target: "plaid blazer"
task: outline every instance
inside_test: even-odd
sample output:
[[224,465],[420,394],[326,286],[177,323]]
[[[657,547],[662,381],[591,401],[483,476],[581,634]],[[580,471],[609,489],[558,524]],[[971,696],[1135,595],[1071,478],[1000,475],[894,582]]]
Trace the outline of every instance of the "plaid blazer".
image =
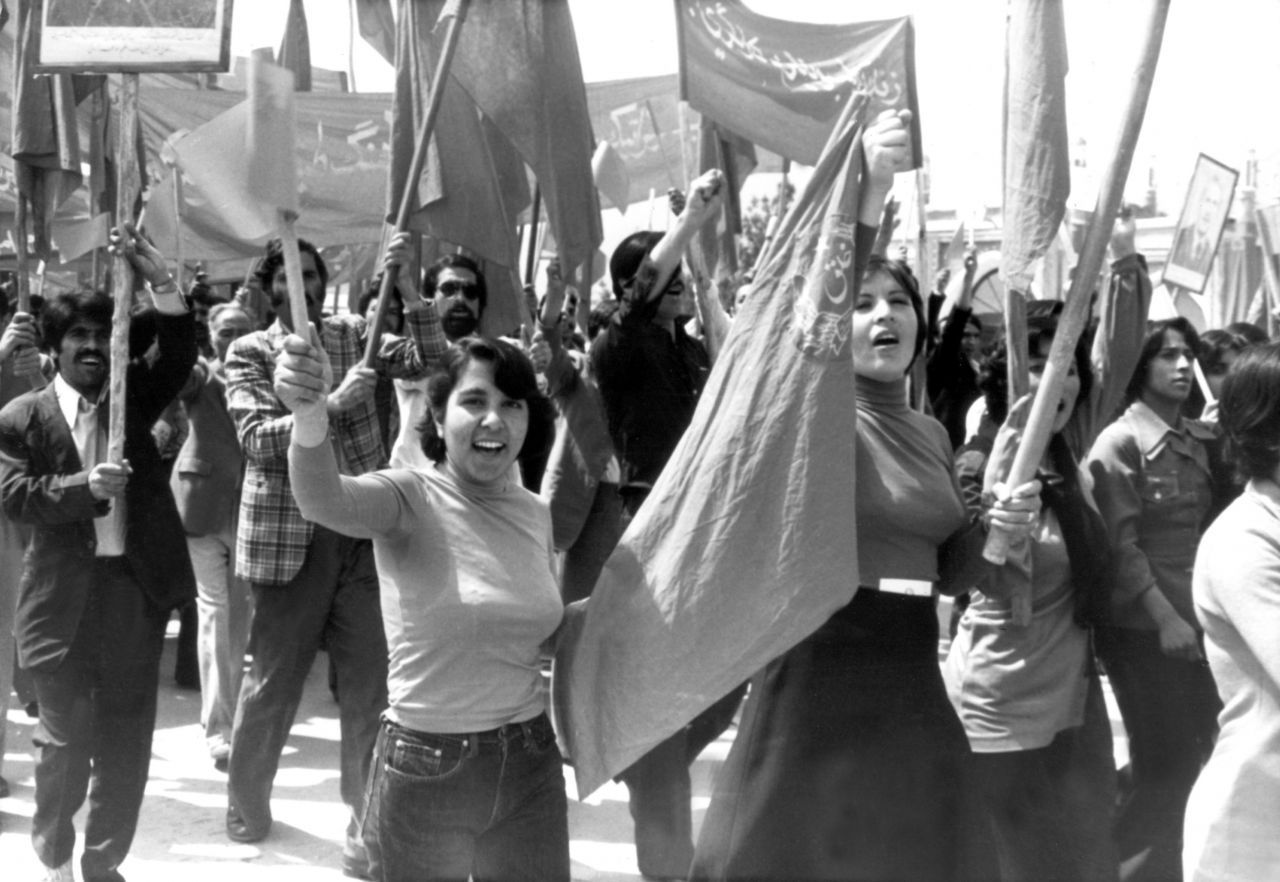
[[[269,328],[240,337],[232,345],[225,362],[227,406],[237,431],[246,464],[236,545],[236,575],[258,584],[283,585],[292,579],[303,564],[314,526],[300,515],[289,484],[287,452],[291,441],[292,416],[273,390],[275,359],[290,332],[277,320]],[[382,375],[413,380],[425,376],[438,361],[448,345],[433,304],[428,302],[423,309],[406,313],[407,338],[383,335],[375,369]],[[348,474],[362,474],[386,465],[372,398],[330,421],[330,432]],[[366,341],[366,323],[362,316],[344,315],[324,319],[321,340],[332,366],[335,385],[362,359]]]

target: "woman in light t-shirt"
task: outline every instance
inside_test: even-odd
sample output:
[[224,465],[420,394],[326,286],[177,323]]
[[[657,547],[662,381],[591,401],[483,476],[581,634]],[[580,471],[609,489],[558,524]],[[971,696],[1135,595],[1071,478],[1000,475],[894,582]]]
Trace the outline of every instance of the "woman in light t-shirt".
[[443,357],[443,369],[427,382],[428,413],[421,430],[428,469],[390,469],[356,477],[341,476],[330,444],[324,400],[331,382],[323,353],[298,337],[289,337],[276,374],[276,391],[294,413],[289,477],[303,516],[338,532],[373,539],[389,653],[388,702],[377,744],[363,831],[372,867],[385,882],[426,878],[569,880],[567,810],[561,758],[547,713],[540,661],[564,614],[554,571],[551,522],[546,504],[509,477],[520,450],[549,443],[554,417],[525,354],[506,342],[470,337],[456,342]]

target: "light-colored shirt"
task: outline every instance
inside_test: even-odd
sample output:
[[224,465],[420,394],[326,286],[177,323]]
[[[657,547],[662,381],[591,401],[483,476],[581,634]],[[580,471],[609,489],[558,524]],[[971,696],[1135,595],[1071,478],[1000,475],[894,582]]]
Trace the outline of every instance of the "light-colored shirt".
[[[108,446],[108,428],[99,417],[99,408],[106,399],[107,388],[105,384],[96,401],[90,401],[72,387],[58,374],[54,381],[55,394],[62,414],[69,427],[84,470],[88,471],[105,460]],[[111,557],[123,555],[125,546],[125,498],[121,496],[111,501],[107,515],[93,519],[96,542],[95,557]]]
[[530,719],[545,711],[547,702],[541,668],[544,646],[560,624],[564,611],[554,570],[550,514],[546,503],[510,479],[497,489],[459,483],[442,468],[385,470],[357,477],[338,476],[329,443],[306,448],[295,441],[289,450],[291,484],[303,517],[341,533],[373,540],[389,655],[388,684],[390,719],[413,730],[442,733],[478,732]]

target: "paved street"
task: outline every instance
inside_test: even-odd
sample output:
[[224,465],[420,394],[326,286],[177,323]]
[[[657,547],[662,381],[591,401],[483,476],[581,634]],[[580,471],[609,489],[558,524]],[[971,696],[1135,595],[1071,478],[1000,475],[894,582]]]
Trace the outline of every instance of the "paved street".
[[[276,779],[272,804],[275,821],[270,838],[256,845],[233,844],[224,836],[225,778],[208,759],[198,722],[198,692],[178,689],[172,681],[174,637],[166,645],[150,780],[137,839],[121,871],[130,882],[202,882],[233,879],[237,882],[335,882],[344,878],[338,868],[346,818],[338,787],[338,726],[335,706],[326,687],[326,656],[319,655]],[[570,826],[573,879],[595,882],[637,882],[641,877],[636,869],[626,788],[615,783],[602,788],[586,803],[578,802],[570,779]],[[14,707],[8,717],[8,744],[3,773],[12,787],[11,797],[0,801],[0,879],[15,882],[38,879],[40,870],[29,839],[34,792],[32,738],[36,722]],[[694,766],[695,828],[710,797],[712,774],[727,753],[730,734],[709,748]],[[83,811],[77,819],[77,832],[83,830]]]

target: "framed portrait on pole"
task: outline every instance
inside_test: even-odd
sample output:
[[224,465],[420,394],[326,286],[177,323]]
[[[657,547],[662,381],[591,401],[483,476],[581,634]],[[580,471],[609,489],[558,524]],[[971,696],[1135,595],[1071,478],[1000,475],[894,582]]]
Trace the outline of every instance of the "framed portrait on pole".
[[1239,173],[1202,153],[1197,159],[1186,197],[1173,237],[1163,275],[1163,282],[1202,294],[1227,219]]
[[34,0],[33,46],[35,72],[225,72],[229,70],[232,0]]

